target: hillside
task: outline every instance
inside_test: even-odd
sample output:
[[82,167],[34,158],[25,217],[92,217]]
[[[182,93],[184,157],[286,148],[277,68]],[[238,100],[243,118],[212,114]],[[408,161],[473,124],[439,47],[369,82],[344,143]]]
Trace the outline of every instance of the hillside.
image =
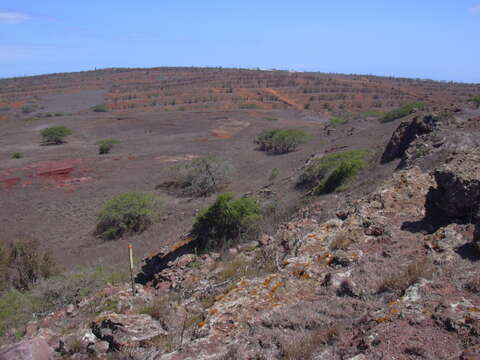
[[[188,231],[195,211],[209,203],[212,199],[185,199],[162,192],[168,205],[162,222],[140,236],[118,242],[115,249],[93,237],[96,214],[104,202],[119,193],[133,190],[154,191],[156,186],[169,180],[170,167],[184,160],[211,153],[221,154],[236,167],[233,180],[227,189],[240,193],[256,191],[269,183],[268,178],[274,168],[279,169],[281,180],[296,175],[296,169],[312,154],[350,148],[378,149],[386,142],[392,130],[392,124],[379,124],[377,119],[382,113],[408,103],[421,101],[433,106],[455,103],[462,103],[480,92],[480,86],[475,85],[367,76],[228,69],[174,68],[150,69],[110,69],[86,72],[0,80],[0,155],[3,160],[0,166],[0,185],[2,193],[0,216],[6,238],[14,238],[20,233],[33,232],[35,237],[48,246],[61,263],[69,268],[76,265],[117,262],[121,258],[127,242],[134,241],[138,258]],[[268,156],[255,150],[253,139],[263,129],[273,127],[298,127],[307,131],[313,139],[293,153],[280,157]],[[42,146],[40,131],[52,125],[66,126],[73,131],[66,144],[59,146]],[[271,190],[283,194],[287,203],[301,195],[288,183],[278,181]],[[96,141],[112,137],[120,142],[110,154],[98,157]],[[92,111],[93,107],[105,104],[105,112]],[[20,160],[11,158],[17,152],[23,156]]]
[[[20,246],[6,259],[0,251],[1,280],[9,284],[0,288],[0,330],[2,342],[12,342],[22,336],[22,342],[0,349],[0,360],[21,351],[45,354],[45,358],[168,359],[470,359],[479,358],[478,226],[480,209],[480,110],[469,100],[480,93],[480,85],[349,75],[228,69],[160,68],[156,69],[108,69],[89,72],[0,80],[0,157],[0,219],[4,245],[16,239],[35,239],[41,245],[30,252]],[[205,245],[192,229],[196,216],[216,201],[219,191],[235,192],[240,199],[254,199],[263,215],[252,232],[246,232],[219,247]],[[141,191],[162,199],[161,215],[144,231],[105,241],[96,233],[97,215],[107,200],[128,191]],[[203,195],[185,192],[176,182],[178,169],[206,156],[220,156],[232,169],[228,182]],[[263,151],[258,135],[274,129],[294,129],[306,135],[302,142],[284,154]],[[42,144],[41,131],[54,125],[68,127],[72,132],[61,145]],[[127,246],[134,244],[137,297],[133,296],[127,282]],[[59,264],[62,273],[41,274],[29,257],[38,250],[37,256]],[[118,139],[109,154],[99,155],[98,140]],[[29,270],[36,279],[13,291],[16,279],[31,280]]]

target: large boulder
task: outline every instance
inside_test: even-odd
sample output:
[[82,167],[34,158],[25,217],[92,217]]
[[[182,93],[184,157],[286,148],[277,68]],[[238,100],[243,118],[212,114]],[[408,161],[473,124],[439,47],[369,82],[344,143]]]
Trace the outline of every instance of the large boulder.
[[394,132],[381,158],[381,163],[387,163],[397,158],[401,158],[412,142],[419,136],[430,133],[436,128],[439,118],[430,114],[428,115],[418,115],[410,119],[403,121]]
[[54,351],[48,344],[45,340],[39,337],[38,337],[27,340],[24,340],[12,345],[8,345],[0,349],[0,360],[50,360],[54,359]]
[[92,323],[92,331],[95,336],[101,340],[109,343],[110,350],[116,350],[133,345],[140,342],[149,340],[160,335],[168,335],[167,331],[163,328],[159,321],[157,321],[148,315],[142,314],[137,315],[130,314],[103,313]]
[[433,174],[437,185],[437,189],[431,189],[427,196],[427,205],[435,207],[450,219],[459,219],[468,222],[476,222],[480,220],[480,148],[476,148],[470,151],[461,153],[451,157],[450,161],[436,169]]

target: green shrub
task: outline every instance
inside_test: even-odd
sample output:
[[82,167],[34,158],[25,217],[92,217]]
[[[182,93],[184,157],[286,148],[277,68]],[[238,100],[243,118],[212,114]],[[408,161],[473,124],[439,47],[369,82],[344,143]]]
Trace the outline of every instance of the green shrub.
[[332,124],[337,125],[341,125],[345,124],[349,122],[349,118],[346,116],[334,116],[336,117],[332,117],[330,121],[331,123]]
[[266,129],[259,133],[254,141],[258,145],[260,150],[265,151],[276,154],[281,154],[293,151],[301,144],[307,141],[307,136],[305,132],[301,129]]
[[100,155],[104,154],[108,154],[115,144],[121,143],[118,140],[114,139],[105,139],[97,142],[97,145],[99,145],[99,153]]
[[472,97],[472,98],[468,100],[473,103],[474,103],[474,104],[478,109],[480,106],[480,94],[479,96]]
[[313,195],[326,194],[331,192],[344,190],[348,181],[357,175],[359,170],[365,168],[368,164],[368,151],[364,150],[353,150],[345,152],[331,154],[314,160],[308,165],[300,176],[297,182],[297,186],[307,188]]
[[201,196],[207,196],[223,188],[230,180],[230,175],[233,170],[233,166],[228,161],[217,155],[210,155],[201,157],[180,165],[176,166],[171,169],[174,177],[175,186],[179,187],[186,195]]
[[273,181],[277,178],[280,173],[280,170],[277,168],[273,168],[271,172],[269,177],[269,181]]
[[61,144],[64,142],[64,138],[67,136],[72,134],[71,130],[63,126],[54,126],[45,129],[41,131],[41,134],[43,138],[45,144]]
[[91,107],[92,111],[97,112],[107,112],[108,110],[105,104],[101,104],[94,106],[92,108]]
[[161,208],[161,202],[157,195],[139,192],[129,192],[118,195],[107,202],[98,214],[97,220],[96,235],[104,239],[115,239],[129,233],[138,233],[143,231],[156,220]]
[[24,105],[21,109],[23,114],[28,114],[33,112],[37,109],[37,105],[33,104],[27,104],[29,105]]
[[254,229],[256,224],[261,216],[261,210],[256,200],[251,198],[241,198],[235,199],[233,193],[224,193],[219,195],[214,203],[209,207],[200,211],[195,220],[192,230],[192,236],[198,240],[202,249],[208,249],[224,247],[232,240],[238,240],[242,235]]
[[23,158],[24,155],[20,152],[15,152],[14,154],[13,152],[12,158],[15,159],[19,159]]
[[365,117],[374,117],[379,118],[384,116],[385,114],[383,111],[375,109],[370,109],[370,110],[363,112],[361,115]]
[[258,108],[258,105],[254,103],[246,103],[244,104],[240,104],[240,109],[254,109]]
[[33,313],[43,310],[41,306],[36,299],[27,293],[22,293],[17,290],[12,290],[0,295],[0,336],[4,336],[9,329],[14,329],[26,324],[32,317]]
[[403,106],[392,111],[386,113],[380,120],[380,122],[384,123],[391,122],[398,119],[409,115],[418,109],[422,110],[425,106],[423,103],[419,102],[415,103],[407,104]]

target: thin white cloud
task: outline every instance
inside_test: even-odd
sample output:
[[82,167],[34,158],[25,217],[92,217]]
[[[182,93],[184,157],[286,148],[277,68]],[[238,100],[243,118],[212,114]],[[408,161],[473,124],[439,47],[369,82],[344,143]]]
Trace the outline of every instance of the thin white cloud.
[[474,15],[476,15],[480,14],[480,4],[476,4],[478,5],[475,5],[469,8],[469,12]]
[[0,11],[0,24],[19,24],[27,21],[32,19],[32,16],[29,15],[25,13],[9,11]]

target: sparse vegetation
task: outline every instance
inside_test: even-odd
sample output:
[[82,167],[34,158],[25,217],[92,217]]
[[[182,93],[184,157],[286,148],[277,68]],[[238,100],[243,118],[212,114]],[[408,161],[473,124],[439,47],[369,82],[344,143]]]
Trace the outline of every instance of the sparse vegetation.
[[425,106],[423,103],[419,102],[415,103],[413,103],[407,104],[403,106],[392,111],[386,113],[380,120],[380,122],[384,123],[391,122],[398,119],[409,115],[418,109],[420,110],[424,108]]
[[0,291],[10,288],[14,288],[23,291],[28,290],[40,280],[51,276],[58,272],[58,268],[54,260],[37,239],[26,235],[20,235],[11,242],[0,244]]
[[350,151],[331,154],[320,158],[314,159],[305,169],[298,179],[297,184],[300,187],[307,188],[311,194],[319,195],[322,194],[327,194],[332,192],[345,190],[348,182],[351,179],[362,169],[366,167],[368,163],[367,159],[369,154],[367,150],[354,150]]
[[219,195],[214,203],[209,207],[200,211],[195,220],[192,230],[193,237],[197,239],[202,249],[220,248],[225,247],[230,241],[239,239],[243,235],[253,230],[261,216],[260,206],[254,198],[241,198],[235,199],[233,193],[224,193]]
[[404,271],[396,271],[386,276],[379,285],[378,289],[378,293],[382,293],[388,291],[392,291],[397,292],[401,296],[403,296],[405,292],[409,287],[417,282],[422,278],[427,279],[431,279],[434,271],[432,263],[426,259],[422,259],[410,264]]
[[108,154],[115,144],[117,144],[121,142],[115,139],[105,139],[97,142],[97,145],[99,145],[99,155]]
[[4,336],[9,329],[21,329],[27,322],[31,320],[34,313],[46,313],[63,307],[69,304],[75,304],[83,298],[90,295],[107,284],[115,284],[127,281],[128,277],[128,271],[120,271],[116,268],[94,267],[93,268],[77,270],[52,276],[48,278],[39,281],[27,291],[9,290],[0,295],[0,336]]
[[222,189],[230,180],[230,176],[234,169],[230,162],[217,155],[210,155],[201,157],[180,165],[173,167],[172,171],[174,178],[174,185],[180,188],[186,195],[201,196],[207,196]]
[[468,100],[471,102],[478,108],[480,107],[480,94],[479,96],[475,96]]
[[246,103],[244,104],[240,104],[240,109],[254,109],[258,108],[258,105],[254,103]]
[[271,172],[269,177],[269,181],[273,181],[277,178],[280,173],[280,170],[277,168],[273,168]]
[[349,118],[348,117],[344,115],[345,116],[336,116],[331,118],[330,123],[336,125],[341,125],[345,124],[349,122]]
[[276,154],[281,154],[290,152],[296,150],[299,145],[303,143],[307,140],[307,136],[303,129],[267,129],[259,133],[254,141],[258,145],[260,150]]
[[129,233],[138,233],[143,231],[155,221],[160,212],[161,206],[161,201],[156,195],[147,193],[137,192],[129,192],[121,194],[106,202],[104,206],[98,214],[98,220],[96,230],[96,235],[104,239],[115,239]]
[[318,328],[315,328],[311,330],[298,330],[290,333],[289,336],[285,336],[279,341],[284,354],[284,358],[288,360],[296,360],[300,359],[307,360],[314,359],[315,352],[327,345],[331,345],[336,341],[340,334],[340,329],[336,327],[322,327]]
[[54,127],[49,127],[41,131],[41,134],[43,138],[43,140],[45,144],[54,144],[56,145],[64,143],[64,138],[72,134],[71,130],[63,126],[52,126]]
[[108,110],[105,104],[101,104],[94,106],[92,108],[91,107],[92,111],[97,112],[107,112]]
[[23,156],[23,153],[19,152],[15,152],[14,154],[13,152],[12,158],[15,159],[19,159],[23,158],[24,154]]
[[34,104],[27,104],[29,105],[24,105],[21,109],[23,114],[29,114],[33,112],[37,109],[38,106]]
[[383,111],[375,109],[370,109],[370,110],[363,112],[361,115],[365,117],[372,117],[379,118],[384,116],[385,114]]

